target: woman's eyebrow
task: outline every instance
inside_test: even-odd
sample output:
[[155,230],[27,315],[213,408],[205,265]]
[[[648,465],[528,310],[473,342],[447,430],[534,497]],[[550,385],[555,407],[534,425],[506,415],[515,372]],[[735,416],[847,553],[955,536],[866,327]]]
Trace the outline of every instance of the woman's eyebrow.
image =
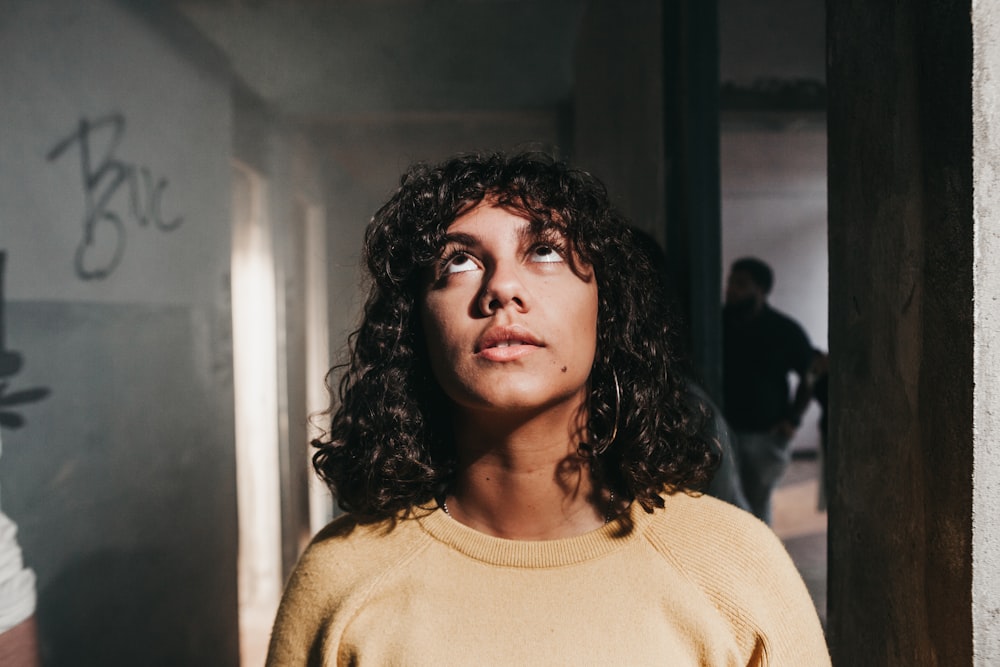
[[457,232],[455,233],[445,233],[441,241],[441,248],[443,249],[451,245],[472,246],[478,245],[478,238],[467,233]]
[[538,242],[555,241],[565,239],[565,233],[556,226],[544,224],[539,225],[529,221],[518,229],[518,233],[519,241],[523,244],[529,244]]

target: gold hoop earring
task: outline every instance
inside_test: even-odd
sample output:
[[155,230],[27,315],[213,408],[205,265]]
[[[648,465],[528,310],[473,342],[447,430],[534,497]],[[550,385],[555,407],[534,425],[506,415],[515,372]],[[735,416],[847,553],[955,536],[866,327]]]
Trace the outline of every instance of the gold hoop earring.
[[604,453],[611,445],[617,437],[620,412],[621,392],[619,383],[616,372],[612,369],[613,378],[615,389],[615,414],[613,426],[611,434],[605,445],[593,451],[594,456],[598,456]]
[[619,418],[621,395],[620,387],[616,372],[613,369],[613,378],[615,386],[615,395],[616,399],[615,410],[615,416],[613,428],[608,444],[609,447],[616,439],[618,431]]

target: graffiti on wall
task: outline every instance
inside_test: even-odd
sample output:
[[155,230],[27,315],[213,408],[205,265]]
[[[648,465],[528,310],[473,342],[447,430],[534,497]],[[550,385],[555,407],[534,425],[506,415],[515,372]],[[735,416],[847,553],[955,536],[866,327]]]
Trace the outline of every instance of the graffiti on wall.
[[35,402],[43,399],[49,395],[50,389],[40,387],[8,392],[9,383],[8,379],[19,373],[23,365],[23,358],[21,354],[7,349],[6,344],[5,313],[4,278],[6,255],[5,251],[0,251],[0,426],[15,429],[24,425],[25,421],[23,416],[14,409],[18,406]]
[[[85,200],[82,237],[76,249],[74,263],[77,276],[84,280],[106,279],[118,266],[125,251],[127,233],[125,221],[128,217],[140,227],[152,227],[164,232],[175,231],[184,221],[183,216],[164,217],[163,199],[170,182],[164,177],[156,178],[147,167],[127,162],[117,157],[116,152],[126,130],[126,119],[121,113],[113,113],[94,120],[81,119],[75,131],[57,143],[48,153],[47,159],[50,163],[63,156],[72,147],[76,147],[80,158],[80,174]],[[128,196],[125,203],[114,197],[124,191]]]

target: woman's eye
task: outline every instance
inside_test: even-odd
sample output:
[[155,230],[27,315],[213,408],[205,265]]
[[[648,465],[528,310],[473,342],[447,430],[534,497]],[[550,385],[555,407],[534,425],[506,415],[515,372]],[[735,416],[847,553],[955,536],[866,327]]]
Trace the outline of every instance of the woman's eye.
[[463,253],[459,253],[450,258],[445,264],[443,273],[450,274],[465,272],[474,270],[478,268],[476,264],[469,255]]
[[530,257],[533,262],[545,263],[552,262],[562,262],[563,258],[559,251],[552,246],[545,245],[541,245],[534,248],[531,253]]

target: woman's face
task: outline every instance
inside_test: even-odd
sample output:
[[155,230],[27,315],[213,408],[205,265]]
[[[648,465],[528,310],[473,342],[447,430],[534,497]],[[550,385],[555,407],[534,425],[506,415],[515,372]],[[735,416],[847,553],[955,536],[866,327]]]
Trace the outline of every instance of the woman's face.
[[543,232],[541,237],[532,232],[530,222],[486,201],[458,217],[447,230],[445,246],[427,281],[421,313],[432,368],[443,389],[458,407],[474,411],[530,411],[562,405],[577,407],[586,403],[588,377],[595,357],[598,302],[596,280],[590,267],[576,261],[574,270],[565,238],[555,230]]

